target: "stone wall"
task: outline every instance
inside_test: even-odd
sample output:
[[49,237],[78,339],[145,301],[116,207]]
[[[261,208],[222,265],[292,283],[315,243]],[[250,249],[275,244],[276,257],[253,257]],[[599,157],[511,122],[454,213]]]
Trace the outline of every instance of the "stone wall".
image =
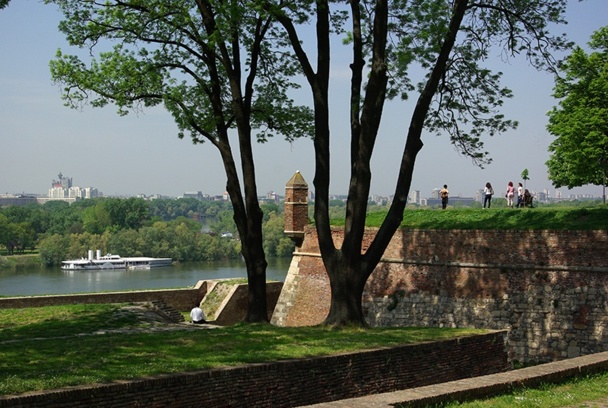
[[[0,298],[0,308],[24,308],[50,306],[69,304],[94,304],[117,303],[146,302],[155,302],[159,301],[178,311],[189,311],[195,303],[199,303],[204,300],[207,293],[212,291],[217,284],[217,280],[205,280],[198,282],[194,288],[121,292],[113,292],[81,294],[38,296]],[[248,287],[245,283],[237,285],[232,285],[229,293],[222,294],[223,300],[214,316],[206,316],[215,324],[224,326],[234,324],[241,321],[246,317],[248,297]],[[268,317],[272,315],[282,288],[283,282],[268,282],[266,286],[267,296]]]
[[495,332],[486,335],[466,337],[445,341],[402,346],[322,357],[292,360],[155,377],[137,380],[68,388],[42,392],[35,392],[14,396],[0,396],[0,408],[17,407],[21,408],[38,407],[69,408],[92,407],[124,408],[131,407],[294,407],[403,389],[506,371],[510,368],[505,347],[505,332]]
[[145,302],[160,301],[177,310],[183,311],[190,310],[194,304],[200,302],[203,298],[207,291],[207,281],[199,281],[194,288],[121,292],[110,292],[79,294],[36,296],[12,297],[0,298],[0,308],[24,308],[50,306],[69,304],[93,304],[116,303]]
[[[231,325],[243,321],[246,317],[249,293],[247,284],[240,284],[238,285],[232,285],[230,290],[225,297],[214,316],[208,316],[208,319],[214,320],[214,324],[225,326]],[[267,282],[266,286],[267,298],[267,310],[268,316],[272,316],[273,311],[280,294],[284,282]]]
[[[368,281],[362,298],[367,321],[374,326],[472,327],[510,330],[508,346],[512,358],[524,362],[545,362],[608,350],[608,231],[583,231],[415,230],[400,230],[395,234],[380,263]],[[320,256],[315,229],[308,226],[303,243],[294,254],[283,290],[273,316],[273,323],[286,326],[313,325],[322,322],[329,309],[330,293],[329,282]],[[336,228],[333,232],[335,244],[340,245],[344,231]],[[365,235],[366,246],[372,240],[376,230],[370,228]]]

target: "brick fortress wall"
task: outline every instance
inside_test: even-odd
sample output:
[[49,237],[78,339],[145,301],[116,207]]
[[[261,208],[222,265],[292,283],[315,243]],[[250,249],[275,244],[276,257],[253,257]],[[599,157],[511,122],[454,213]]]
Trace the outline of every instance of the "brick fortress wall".
[[[380,263],[368,281],[362,298],[367,321],[373,326],[471,327],[510,330],[508,346],[512,358],[524,362],[546,362],[608,350],[608,231],[597,231],[400,230],[395,234]],[[329,281],[319,254],[318,241],[313,227],[307,227],[303,243],[294,255],[284,287],[273,316],[273,323],[286,326],[313,325],[322,322],[329,309],[330,294]],[[339,247],[343,234],[342,229],[334,228],[333,233],[335,242]],[[370,243],[377,230],[369,228],[364,239]]]

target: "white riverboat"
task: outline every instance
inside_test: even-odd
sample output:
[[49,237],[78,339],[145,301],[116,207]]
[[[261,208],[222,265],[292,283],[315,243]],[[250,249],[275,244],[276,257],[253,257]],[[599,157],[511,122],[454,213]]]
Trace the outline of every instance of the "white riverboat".
[[94,251],[90,250],[87,258],[63,261],[61,268],[65,270],[95,270],[118,269],[147,269],[164,266],[169,266],[173,263],[171,258],[132,257],[121,257],[118,255],[108,254],[102,257],[99,249],[94,257],[92,252]]

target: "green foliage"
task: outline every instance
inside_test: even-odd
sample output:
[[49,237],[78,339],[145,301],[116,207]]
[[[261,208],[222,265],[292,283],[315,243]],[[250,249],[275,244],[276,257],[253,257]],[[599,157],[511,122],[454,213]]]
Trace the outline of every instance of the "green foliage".
[[41,259],[45,265],[60,265],[63,260],[66,259],[66,254],[68,253],[69,245],[69,240],[68,238],[58,234],[53,234],[42,241],[39,251]]
[[554,97],[561,99],[558,106],[548,112],[549,119],[547,130],[557,138],[549,145],[550,158],[547,162],[549,177],[556,187],[566,186],[570,188],[588,184],[605,185],[608,172],[608,27],[603,27],[592,35],[589,46],[596,51],[588,54],[580,47],[576,47],[560,69],[563,75],[555,78]]
[[40,255],[46,265],[59,265],[62,260],[75,258],[86,257],[88,249],[98,249],[105,253],[112,253],[124,256],[136,256],[169,257],[177,261],[194,261],[232,259],[238,259],[240,255],[240,242],[206,234],[200,231],[200,224],[187,220],[169,222],[157,222],[150,226],[143,227],[138,230],[126,229],[111,232],[107,231],[102,234],[91,234],[87,232],[63,236],[56,234],[42,239],[40,245]]
[[39,254],[36,252],[35,254],[29,253],[24,254],[17,256],[4,256],[0,255],[0,270],[5,269],[27,268],[30,267],[41,267],[41,262]]
[[[86,59],[58,51],[55,59],[50,64],[53,79],[64,85],[63,96],[67,106],[79,107],[87,103],[94,107],[103,107],[111,103],[117,106],[119,114],[161,104],[173,115],[181,137],[188,133],[195,143],[208,140],[215,144],[224,135],[217,131],[222,127],[235,127],[233,99],[243,97],[250,127],[258,130],[257,137],[262,142],[277,134],[292,139],[311,134],[311,112],[307,107],[297,106],[287,95],[288,89],[300,87],[289,79],[296,70],[290,58],[285,58],[285,47],[279,53],[267,38],[278,38],[263,9],[250,2],[232,8],[221,2],[210,2],[198,10],[195,2],[181,2],[168,9],[165,0],[147,1],[145,7],[126,2],[70,2],[59,0],[44,0],[60,6],[65,18],[59,26],[72,46],[84,47],[90,50],[92,58]],[[233,82],[249,70],[247,87]],[[117,42],[111,49],[105,45]],[[240,57],[241,52],[249,57]],[[230,97],[232,91],[238,94]]]
[[158,217],[163,220],[168,221],[183,217],[199,220],[210,219],[215,219],[220,211],[233,208],[229,202],[213,200],[200,200],[188,197],[189,198],[171,199],[156,199],[148,202],[148,210],[151,218]]
[[268,257],[284,257],[291,256],[295,248],[293,241],[284,235],[284,219],[282,215],[280,215],[273,211],[267,214],[268,220],[263,224],[264,244],[264,250]]
[[[491,8],[484,4],[470,2],[464,7],[457,7],[457,3],[440,0],[391,2],[388,17],[389,39],[383,59],[388,61],[388,96],[406,98],[419,95],[418,103],[429,103],[429,111],[424,122],[425,129],[441,135],[448,134],[454,147],[482,167],[492,160],[484,149],[483,137],[492,136],[517,126],[517,122],[504,117],[499,111],[505,100],[513,96],[511,90],[501,84],[502,72],[494,72],[486,65],[498,48],[506,59],[519,54],[526,56],[532,66],[541,69],[554,64],[553,51],[567,49],[568,45],[564,37],[550,35],[550,24],[562,23],[567,1],[530,0],[517,2],[500,0],[492,2]],[[365,34],[364,43],[372,45],[373,22],[366,20],[364,24],[369,32]],[[462,9],[462,21],[452,26],[457,9]],[[450,29],[458,32],[453,45],[447,40]],[[377,16],[380,11],[376,9],[366,17]],[[372,64],[371,55],[367,54],[363,57]],[[434,90],[433,78],[440,78]],[[375,33],[374,41],[380,41],[379,33]],[[418,77],[420,67],[426,75]],[[364,2],[371,10],[373,2]]]
[[[203,202],[193,199],[173,199],[146,201],[138,199],[100,198],[80,201],[71,205],[49,202],[43,206],[9,207],[0,209],[0,244],[8,248],[13,243],[28,247],[40,245],[43,263],[56,266],[62,259],[86,257],[88,249],[99,249],[104,253],[116,253],[126,256],[153,256],[170,257],[179,261],[213,260],[238,258],[239,240],[220,240],[219,236],[204,236],[199,220],[213,225],[218,217],[218,226],[212,229],[219,231],[236,231],[230,204],[223,202]],[[152,221],[152,216],[168,221]]]

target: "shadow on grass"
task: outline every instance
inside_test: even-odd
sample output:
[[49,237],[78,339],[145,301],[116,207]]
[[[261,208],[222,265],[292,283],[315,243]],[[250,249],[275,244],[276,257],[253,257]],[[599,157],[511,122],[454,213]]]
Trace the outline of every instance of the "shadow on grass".
[[89,333],[99,330],[115,329],[132,326],[138,324],[138,318],[134,313],[126,311],[120,311],[121,305],[67,305],[44,308],[8,309],[0,310],[0,341],[61,337],[70,336],[83,333]]
[[0,343],[0,379],[0,395],[75,385],[124,380],[155,375],[189,371],[323,355],[409,343],[449,338],[483,332],[467,329],[460,330],[387,328],[366,330],[355,328],[336,330],[321,327],[313,328],[280,328],[269,325],[238,324],[234,326],[215,329],[180,330],[167,332],[96,335]]

